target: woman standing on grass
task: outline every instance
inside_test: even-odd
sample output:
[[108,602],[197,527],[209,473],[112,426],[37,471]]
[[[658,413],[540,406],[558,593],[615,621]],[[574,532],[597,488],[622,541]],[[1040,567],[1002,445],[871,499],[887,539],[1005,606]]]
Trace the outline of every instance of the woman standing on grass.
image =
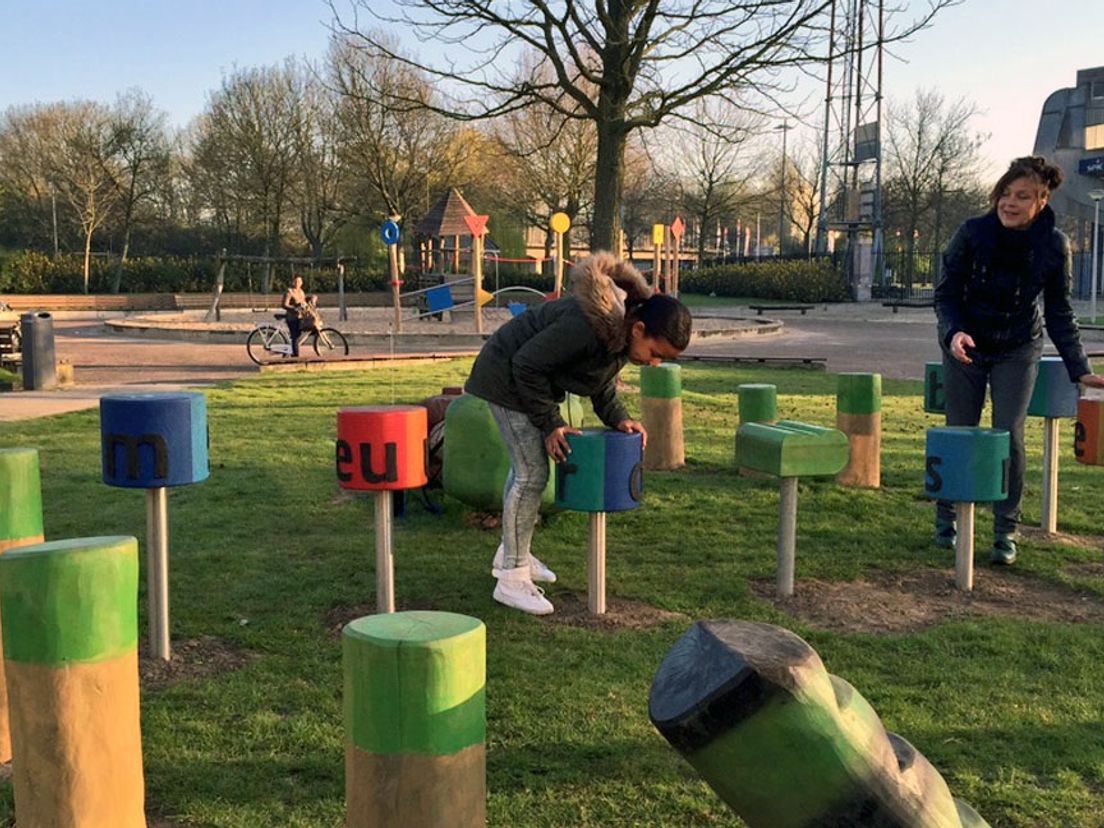
[[[942,277],[934,292],[943,362],[947,426],[978,426],[988,385],[993,405],[992,426],[1011,433],[1008,499],[994,503],[994,540],[990,558],[996,564],[1013,564],[1016,556],[1015,533],[1020,520],[1024,475],[1024,425],[1042,351],[1043,320],[1073,382],[1104,388],[1104,377],[1094,374],[1082,348],[1077,324],[1070,302],[1071,255],[1067,237],[1056,226],[1055,214],[1047,204],[1050,193],[1062,184],[1062,171],[1039,157],[1016,158],[990,191],[991,212],[965,221],[945,250]],[[954,547],[956,536],[953,504],[938,501],[935,540],[940,547]]]
[[557,407],[567,393],[590,397],[596,414],[606,426],[647,436],[642,425],[631,418],[616,393],[617,375],[626,362],[653,366],[678,356],[688,345],[691,331],[690,311],[673,297],[654,293],[634,266],[601,251],[576,263],[570,271],[572,295],[536,306],[505,324],[483,345],[464,390],[486,400],[506,444],[511,463],[503,494],[502,541],[492,562],[492,574],[498,579],[493,597],[501,603],[538,616],[553,612],[553,607],[533,581],[555,582],[557,576],[529,551],[549,470],[548,457],[561,462],[570,450],[566,435],[580,432],[566,425]]

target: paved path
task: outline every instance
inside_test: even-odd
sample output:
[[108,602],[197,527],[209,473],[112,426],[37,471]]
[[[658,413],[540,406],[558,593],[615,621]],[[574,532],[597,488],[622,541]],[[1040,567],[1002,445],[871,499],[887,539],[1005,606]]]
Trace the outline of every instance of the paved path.
[[[24,419],[95,407],[102,394],[122,391],[175,390],[257,375],[256,368],[248,359],[243,343],[221,344],[121,337],[107,332],[99,321],[54,321],[57,357],[73,363],[78,384],[73,389],[44,392],[25,392],[0,395],[0,421]],[[805,316],[780,311],[776,316],[786,322],[780,333],[735,338],[699,341],[687,353],[752,357],[824,357],[827,371],[873,371],[887,378],[922,379],[924,363],[939,359],[934,316],[930,309],[902,309],[897,315],[877,303],[818,306]],[[752,316],[746,308],[701,309],[699,313],[735,318]],[[1086,341],[1087,351],[1104,356],[1104,342]]]

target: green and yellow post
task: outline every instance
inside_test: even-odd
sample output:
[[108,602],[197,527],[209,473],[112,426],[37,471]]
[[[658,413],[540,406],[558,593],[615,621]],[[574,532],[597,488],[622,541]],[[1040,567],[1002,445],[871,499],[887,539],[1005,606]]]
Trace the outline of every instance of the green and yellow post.
[[384,828],[388,826],[418,826],[422,828],[482,828],[486,822],[485,696],[486,630],[479,619],[447,612],[413,611],[364,616],[349,623],[343,630],[344,708],[347,828]]
[[[40,475],[37,449],[29,448],[0,449],[0,555],[8,550],[27,545],[40,543],[44,540]],[[0,763],[9,762],[12,757],[6,681],[3,663],[3,649],[0,645]]]
[[0,605],[14,753],[13,774],[15,808],[20,828],[146,828],[139,706],[137,607],[138,566],[137,541],[132,537],[96,537],[43,543],[10,550],[0,557]]

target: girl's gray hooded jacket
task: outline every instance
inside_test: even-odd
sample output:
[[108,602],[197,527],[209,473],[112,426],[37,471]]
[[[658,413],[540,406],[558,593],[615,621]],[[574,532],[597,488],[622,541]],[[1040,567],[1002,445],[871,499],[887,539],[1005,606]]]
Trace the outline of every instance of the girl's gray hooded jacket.
[[637,269],[608,253],[597,253],[578,262],[570,271],[572,295],[534,306],[504,325],[483,345],[464,390],[506,408],[523,412],[544,436],[565,424],[557,408],[567,392],[590,398],[595,412],[605,425],[614,427],[630,416],[616,394],[616,377],[627,360],[626,302],[631,305],[648,298],[653,293]]

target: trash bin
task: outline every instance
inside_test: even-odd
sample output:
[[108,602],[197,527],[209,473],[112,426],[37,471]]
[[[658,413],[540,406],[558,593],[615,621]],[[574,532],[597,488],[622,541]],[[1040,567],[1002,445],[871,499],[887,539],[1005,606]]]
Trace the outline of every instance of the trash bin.
[[51,314],[44,312],[22,314],[20,318],[22,341],[22,364],[23,386],[25,390],[42,390],[55,388],[57,384],[54,338]]

